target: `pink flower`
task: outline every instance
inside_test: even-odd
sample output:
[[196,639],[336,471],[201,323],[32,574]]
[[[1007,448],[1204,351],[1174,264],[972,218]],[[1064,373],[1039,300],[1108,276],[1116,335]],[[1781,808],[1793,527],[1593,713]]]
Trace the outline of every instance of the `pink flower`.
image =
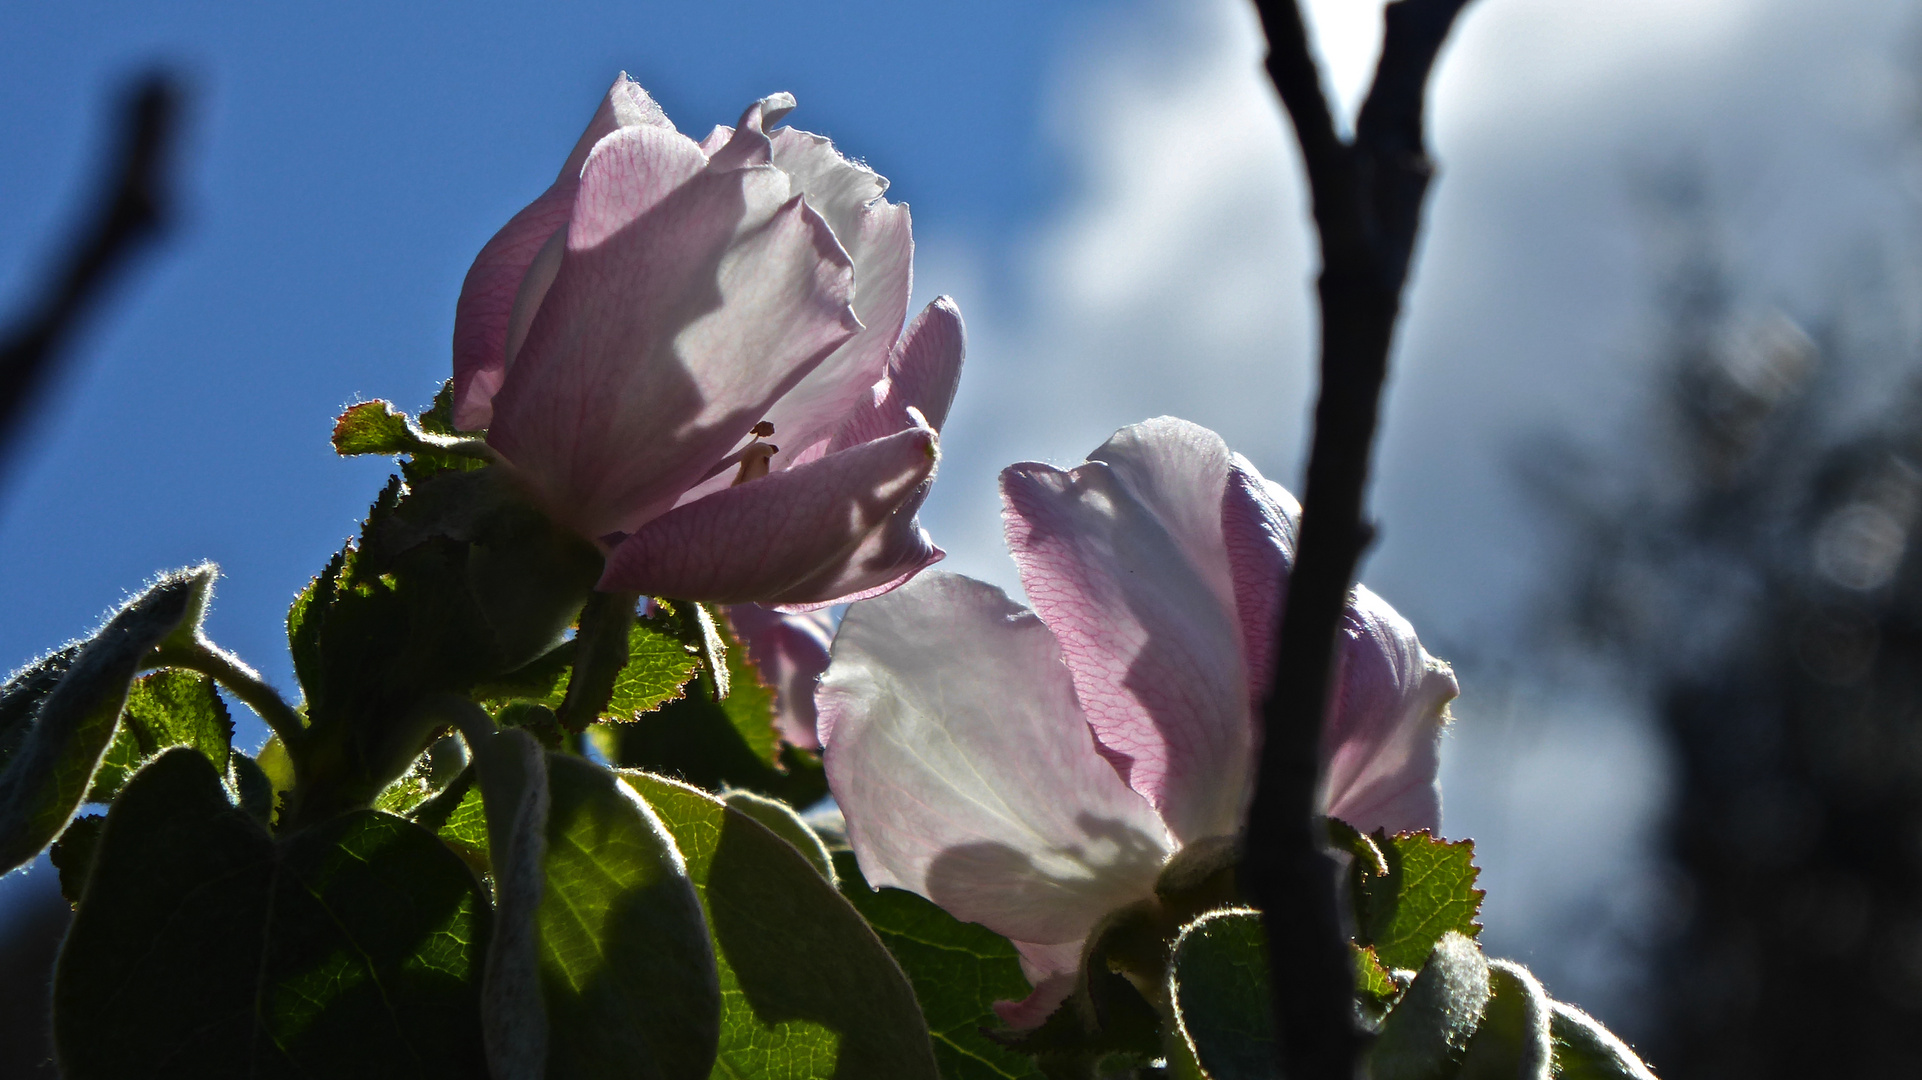
[[820,750],[816,729],[815,689],[817,681],[828,666],[834,626],[826,609],[799,613],[782,613],[753,603],[727,607],[727,617],[758,671],[776,694],[775,725],[783,741],[802,749]]
[[[1187,843],[1239,833],[1252,790],[1259,698],[1267,685],[1285,572],[1291,564],[1299,510],[1294,500],[1206,429],[1170,417],[1123,429],[1071,472],[1024,462],[1002,472],[1007,538],[1034,610],[1023,609],[989,584],[933,572],[889,596],[853,605],[842,624],[817,699],[828,776],[868,882],[911,890],[1014,941],[1037,992],[1026,1001],[997,1007],[1018,1028],[1039,1023],[1070,992],[1086,935],[1108,913],[1147,896],[1168,857]],[[1447,703],[1458,691],[1451,670],[1425,653],[1408,623],[1371,592],[1358,587],[1343,624],[1337,688],[1323,731],[1323,808],[1361,830],[1438,828],[1437,745]]]
[[940,297],[905,328],[913,255],[908,207],[885,201],[886,180],[841,156],[824,137],[772,125],[795,106],[783,93],[750,104],[736,129],[719,127],[701,143],[678,133],[639,85],[620,77],[550,188],[508,222],[482,250],[462,286],[454,335],[454,419],[462,430],[483,429],[504,466],[553,517],[610,549],[602,587],[689,599],[809,606],[885,592],[943,556],[914,518],[935,470],[939,430],[953,396],[964,349],[963,325],[952,301]]

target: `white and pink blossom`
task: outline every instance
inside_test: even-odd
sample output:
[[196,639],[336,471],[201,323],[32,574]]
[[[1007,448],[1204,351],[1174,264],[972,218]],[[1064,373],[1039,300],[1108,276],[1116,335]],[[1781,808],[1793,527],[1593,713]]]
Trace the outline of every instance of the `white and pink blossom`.
[[[1014,941],[1036,990],[1028,1000],[998,1007],[1017,1028],[1038,1023],[1070,992],[1085,938],[1105,915],[1151,894],[1161,867],[1183,845],[1239,833],[1253,792],[1259,706],[1272,666],[1273,642],[1299,519],[1298,504],[1208,429],[1163,417],[1123,429],[1072,471],[1024,462],[1002,472],[1007,537],[1033,610],[1021,607],[990,584],[934,571],[887,596],[855,604],[842,623],[816,700],[829,780],[847,822],[849,839],[870,884],[911,890]],[[1322,733],[1323,809],[1363,830],[1439,827],[1438,740],[1456,684],[1450,668],[1424,652],[1411,626],[1374,593],[1357,587],[1341,628],[1337,679]]]

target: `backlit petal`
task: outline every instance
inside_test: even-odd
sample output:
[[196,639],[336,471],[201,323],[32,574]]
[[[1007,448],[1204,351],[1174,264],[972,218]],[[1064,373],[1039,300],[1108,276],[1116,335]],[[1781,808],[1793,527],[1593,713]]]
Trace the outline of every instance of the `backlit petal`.
[[1102,915],[1151,894],[1154,878],[1172,845],[1152,809],[1124,784],[1096,749],[1053,635],[1042,622],[991,585],[931,570],[891,594],[852,605],[836,637],[832,661],[817,696],[829,781],[847,821],[849,839],[869,883],[915,890],[963,920],[975,921],[1016,940],[1043,944],[1079,942]]
[[1162,418],[1123,429],[1072,472],[1030,462],[1002,472],[1007,539],[1031,602],[1059,639],[1078,695],[1101,745],[1134,789],[1159,810],[1172,833],[1183,842],[1237,831],[1249,792],[1252,762],[1252,725],[1239,619],[1223,536],[1223,500],[1230,469],[1230,453],[1217,434],[1184,421]]
[[720,491],[655,518],[630,535],[609,554],[601,588],[725,603],[805,604],[830,600],[841,594],[820,591],[838,587],[867,540],[882,529],[931,474],[938,455],[935,432],[921,427]]

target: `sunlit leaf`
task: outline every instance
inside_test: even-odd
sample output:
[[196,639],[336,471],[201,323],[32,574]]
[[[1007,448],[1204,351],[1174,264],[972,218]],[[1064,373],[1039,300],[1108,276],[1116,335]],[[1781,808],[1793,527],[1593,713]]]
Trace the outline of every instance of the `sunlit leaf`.
[[200,751],[221,771],[227,768],[234,724],[210,677],[183,670],[166,670],[137,679],[130,688],[121,722],[96,771],[88,801],[109,802],[126,779],[148,759],[171,746],[189,746]]
[[729,675],[729,692],[723,700],[716,697],[716,690],[705,673],[683,696],[635,718],[634,722],[600,729],[599,740],[610,760],[620,765],[670,775],[715,793],[730,788],[746,789],[805,808],[827,794],[825,775],[817,755],[781,743],[775,721],[775,692],[760,675],[724,618],[716,622]]
[[1032,991],[1012,945],[1003,937],[976,924],[960,922],[938,906],[916,894],[893,888],[870,890],[851,851],[834,853],[843,893],[863,916],[908,976],[929,1028],[940,1073],[945,1080],[1029,1080],[1043,1075],[1031,1056],[1008,1050],[983,1034],[982,1029],[997,1029],[1002,1023],[991,1008],[995,1001],[1020,1001]]
[[938,1075],[927,1028],[906,976],[861,916],[796,848],[748,816],[693,787],[648,774],[626,772],[625,778],[654,808],[679,845],[701,897],[713,938],[723,997],[722,1036],[715,1078],[930,1080]]
[[1379,832],[1371,839],[1383,856],[1388,873],[1379,875],[1367,871],[1359,859],[1351,870],[1351,882],[1358,942],[1373,947],[1381,964],[1388,969],[1417,969],[1427,963],[1434,944],[1450,931],[1473,937],[1481,930],[1476,920],[1484,892],[1474,887],[1479,870],[1473,863],[1473,841],[1445,841],[1423,832],[1391,836]]
[[700,1080],[714,1064],[722,1007],[714,960],[698,898],[674,843],[646,803],[613,774],[582,759],[547,753],[527,733],[510,729],[485,738],[474,748],[489,824],[489,845],[497,891],[498,931],[489,955],[485,1009],[488,1050],[496,1076],[544,1075],[551,1080],[641,1076],[675,1080]]

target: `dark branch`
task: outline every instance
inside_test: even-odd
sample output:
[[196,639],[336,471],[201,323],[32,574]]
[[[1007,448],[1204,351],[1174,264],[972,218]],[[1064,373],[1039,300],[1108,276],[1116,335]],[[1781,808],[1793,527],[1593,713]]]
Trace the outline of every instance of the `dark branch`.
[[121,129],[107,175],[112,177],[97,203],[63,246],[42,293],[22,317],[0,337],[0,458],[8,452],[35,392],[46,383],[76,331],[132,256],[164,230],[172,214],[167,169],[174,145],[180,92],[168,76],[155,72],[139,80],[122,106]]
[[1426,81],[1441,43],[1467,0],[1401,0],[1388,6],[1381,60],[1350,144],[1335,134],[1296,0],[1256,0],[1271,49],[1266,66],[1294,126],[1308,177],[1320,247],[1321,373],[1299,548],[1288,589],[1273,678],[1263,711],[1263,745],[1242,870],[1243,889],[1264,913],[1282,1072],[1293,1080],[1352,1080],[1359,1046],[1352,1018],[1352,972],[1336,902],[1334,866],[1326,854],[1316,803],[1320,733],[1336,636],[1360,556],[1373,537],[1363,505],[1387,361],[1432,166],[1424,149],[1422,121]]

